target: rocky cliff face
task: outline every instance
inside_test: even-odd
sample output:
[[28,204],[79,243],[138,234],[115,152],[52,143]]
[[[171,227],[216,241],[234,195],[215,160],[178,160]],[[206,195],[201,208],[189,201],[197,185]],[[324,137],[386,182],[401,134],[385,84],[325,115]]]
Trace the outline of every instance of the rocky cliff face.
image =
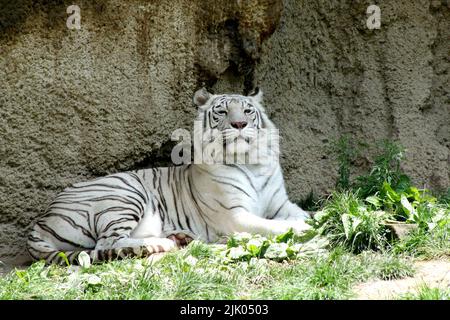
[[[265,92],[267,109],[282,132],[282,162],[290,195],[295,200],[301,199],[311,190],[323,194],[333,187],[337,169],[324,146],[344,132],[369,143],[384,137],[399,139],[408,149],[405,168],[419,184],[439,188],[450,185],[449,29],[450,25],[449,8],[446,1],[376,1],[381,9],[381,30],[368,30],[366,25],[368,1],[324,1],[278,0],[194,1],[184,0],[156,1],[134,0],[60,1],[0,0],[0,260],[18,262],[27,258],[24,237],[33,220],[42,214],[54,195],[71,183],[110,173],[152,165],[168,165],[171,146],[170,135],[175,128],[191,128],[195,111],[190,98],[197,88],[205,86],[217,92],[231,91],[245,93],[258,84]],[[80,6],[81,29],[69,30],[66,25],[68,5]],[[361,167],[367,166],[371,159],[361,159]]]
[[[266,90],[268,109],[272,111],[274,120],[284,132],[282,159],[289,188],[294,198],[304,194],[311,188],[319,193],[334,187],[336,165],[332,162],[324,149],[324,144],[342,134],[347,134],[357,140],[371,144],[380,139],[387,138],[399,140],[407,149],[404,168],[419,185],[439,189],[450,185],[450,93],[449,89],[450,27],[450,5],[445,1],[377,1],[381,10],[381,29],[369,30],[366,25],[366,8],[375,1],[289,1],[285,2],[284,12],[280,26],[265,45],[261,60],[256,67],[256,81],[263,84]],[[362,170],[370,163],[371,159],[363,158],[357,160]]]

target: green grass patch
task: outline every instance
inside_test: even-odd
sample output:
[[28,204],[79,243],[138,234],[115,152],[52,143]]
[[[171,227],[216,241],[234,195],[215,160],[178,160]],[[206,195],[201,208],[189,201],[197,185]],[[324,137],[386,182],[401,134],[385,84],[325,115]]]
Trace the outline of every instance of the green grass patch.
[[409,300],[450,300],[450,288],[431,287],[425,284],[418,288],[416,292],[409,293],[407,294],[401,295],[396,299]]
[[376,278],[384,279],[408,276],[413,272],[410,260],[388,254],[366,252],[357,256],[341,248],[321,250],[316,254],[303,254],[290,259],[276,259],[256,258],[231,260],[226,256],[227,246],[221,245],[209,245],[195,241],[185,249],[167,254],[161,260],[152,263],[145,259],[129,259],[94,265],[87,267],[64,267],[53,265],[47,267],[41,262],[35,263],[25,270],[15,270],[0,279],[0,299],[121,299],[306,299],[347,299],[353,297],[352,287],[358,282]]
[[392,248],[392,252],[398,254],[404,254],[422,259],[448,259],[450,256],[450,231],[446,228],[438,228],[431,232],[420,229],[416,230],[412,232],[404,239],[395,243]]

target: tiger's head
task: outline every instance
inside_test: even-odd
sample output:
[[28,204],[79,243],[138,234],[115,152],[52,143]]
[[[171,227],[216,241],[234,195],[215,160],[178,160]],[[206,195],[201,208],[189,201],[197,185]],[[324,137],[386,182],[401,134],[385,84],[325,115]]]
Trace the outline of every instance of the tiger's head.
[[[209,93],[206,89],[202,88],[196,92],[193,99],[198,108],[198,115],[197,122],[202,125],[203,148],[210,151],[208,153],[215,163],[232,159],[236,160],[236,156],[240,157],[251,154],[259,151],[258,158],[265,157],[265,153],[261,151],[262,139],[266,139],[267,132],[272,132],[277,129],[269,119],[262,104],[262,91],[256,88],[254,92],[247,96],[235,94],[222,94],[218,95]],[[272,147],[269,142],[268,151]]]

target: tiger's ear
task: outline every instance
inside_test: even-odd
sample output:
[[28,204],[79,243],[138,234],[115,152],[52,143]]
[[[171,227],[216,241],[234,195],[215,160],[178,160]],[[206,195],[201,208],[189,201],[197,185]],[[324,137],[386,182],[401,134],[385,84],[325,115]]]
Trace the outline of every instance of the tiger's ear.
[[197,106],[201,106],[205,104],[209,99],[211,96],[211,94],[203,87],[195,92],[193,99],[194,104]]
[[262,90],[258,87],[254,87],[256,88],[248,95],[251,97],[256,101],[259,103],[262,103],[263,98],[263,94]]

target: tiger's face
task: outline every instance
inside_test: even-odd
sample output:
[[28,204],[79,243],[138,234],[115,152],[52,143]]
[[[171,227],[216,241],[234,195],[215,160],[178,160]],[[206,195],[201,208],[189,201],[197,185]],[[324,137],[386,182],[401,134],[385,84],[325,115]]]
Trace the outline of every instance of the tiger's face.
[[262,93],[258,88],[254,94],[247,96],[232,94],[212,95],[203,88],[195,93],[194,98],[194,102],[199,108],[199,115],[198,120],[202,122],[203,138],[204,147],[210,150],[211,156],[217,161],[221,161],[224,155],[229,159],[236,156],[248,154],[254,150],[259,145],[255,142],[261,129],[275,128],[268,118],[262,106]]

